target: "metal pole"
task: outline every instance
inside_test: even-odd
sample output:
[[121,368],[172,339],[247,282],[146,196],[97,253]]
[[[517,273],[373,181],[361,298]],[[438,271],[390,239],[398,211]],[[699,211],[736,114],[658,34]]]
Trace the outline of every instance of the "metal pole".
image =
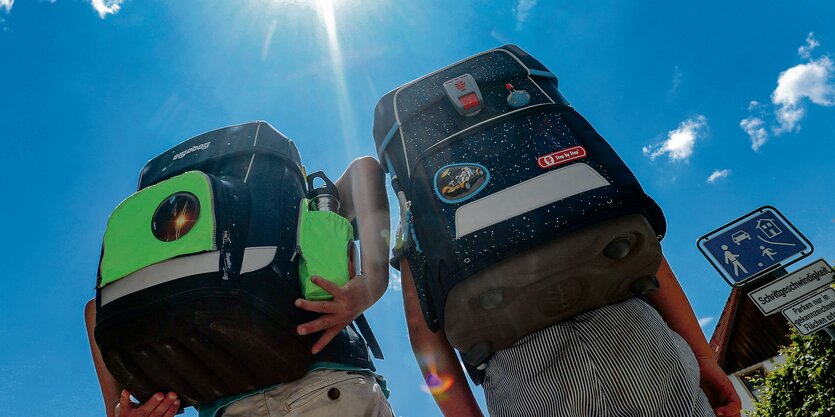
[[835,340],[835,325],[830,325],[825,328],[826,333],[834,340]]

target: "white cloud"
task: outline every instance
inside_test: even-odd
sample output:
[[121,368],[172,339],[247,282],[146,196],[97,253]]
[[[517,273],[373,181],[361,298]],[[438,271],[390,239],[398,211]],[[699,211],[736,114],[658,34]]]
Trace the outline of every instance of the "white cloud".
[[740,123],[740,127],[747,133],[751,141],[751,146],[752,150],[756,151],[765,144],[768,138],[768,134],[764,126],[764,121],[761,119],[753,116],[742,120]]
[[[800,128],[800,123],[806,115],[807,101],[817,105],[828,107],[835,105],[835,65],[827,55],[811,60],[811,52],[821,44],[815,39],[814,33],[810,32],[804,45],[798,48],[798,55],[809,61],[789,68],[779,74],[776,87],[771,96],[774,123],[771,127],[771,133],[777,136],[790,132],[797,132]],[[751,139],[751,148],[756,151],[765,144],[770,135],[766,127],[766,120],[771,120],[770,109],[756,101],[750,101],[748,108],[752,115],[740,121],[740,126]]]
[[706,181],[708,184],[712,184],[718,180],[719,179],[724,178],[730,175],[731,171],[730,169],[725,169],[721,170],[716,170],[708,177]]
[[401,275],[400,271],[390,267],[390,277],[389,281],[388,290],[391,290],[397,292],[401,291],[402,287]]
[[707,127],[707,119],[702,115],[698,115],[690,119],[681,122],[678,128],[668,132],[667,139],[660,143],[643,147],[643,154],[654,160],[658,157],[666,154],[671,161],[687,160],[692,155],[695,142],[702,136]]
[[801,58],[806,59],[810,58],[812,50],[821,45],[814,37],[814,33],[810,32],[806,39],[806,44],[798,48],[798,54]]
[[490,35],[493,39],[502,44],[509,44],[514,43],[511,40],[495,29],[491,30]]
[[518,0],[516,7],[514,8],[514,12],[516,19],[517,23],[516,30],[521,30],[522,26],[527,19],[530,14],[531,10],[536,6],[538,0]]
[[778,84],[772,95],[772,101],[774,105],[778,106],[775,115],[779,125],[774,131],[778,134],[798,130],[800,120],[805,116],[805,109],[803,103],[805,99],[822,106],[832,106],[835,102],[835,81],[832,77],[835,73],[835,67],[830,59],[825,56],[816,60],[812,60],[807,63],[798,65],[788,69],[779,75]]
[[704,327],[708,325],[713,322],[715,318],[708,316],[710,317],[706,317],[700,318],[699,317],[698,322],[700,326],[700,327]]
[[90,0],[93,7],[103,20],[108,14],[114,14],[118,12],[124,0]]
[[4,10],[8,13],[11,9],[14,3],[14,0],[0,0],[0,9],[6,8]]
[[682,71],[678,65],[677,64],[674,68],[674,75],[671,84],[671,89],[674,93],[678,88],[680,86],[683,75]]

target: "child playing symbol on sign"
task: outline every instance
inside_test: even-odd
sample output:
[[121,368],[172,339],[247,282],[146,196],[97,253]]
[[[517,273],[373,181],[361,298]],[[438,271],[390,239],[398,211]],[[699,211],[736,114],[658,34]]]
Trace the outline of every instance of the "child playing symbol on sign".
[[770,248],[762,246],[758,247],[762,250],[762,256],[768,256],[773,262],[774,258],[773,256],[777,254],[778,253],[774,251]]

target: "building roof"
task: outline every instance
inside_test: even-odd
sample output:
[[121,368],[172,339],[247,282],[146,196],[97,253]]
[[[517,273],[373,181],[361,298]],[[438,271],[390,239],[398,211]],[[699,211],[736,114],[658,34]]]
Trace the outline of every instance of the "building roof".
[[749,298],[748,293],[759,286],[753,288],[734,288],[731,292],[726,303],[710,341],[710,347],[720,366],[727,374],[731,374],[778,355],[780,346],[784,346],[788,344],[789,323],[780,313],[764,316]]

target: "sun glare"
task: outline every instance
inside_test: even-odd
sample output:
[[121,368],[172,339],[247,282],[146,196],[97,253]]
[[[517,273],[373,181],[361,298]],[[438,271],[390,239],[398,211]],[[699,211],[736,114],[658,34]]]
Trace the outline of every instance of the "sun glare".
[[[318,27],[309,27],[308,30],[314,30],[324,35],[322,48],[331,70],[335,103],[342,136],[341,140],[346,155],[355,155],[357,144],[356,120],[354,120],[345,72],[345,65],[342,47],[341,48],[339,24],[356,24],[354,15],[362,1],[356,0],[347,1],[341,0],[272,0],[272,4],[280,8],[284,6],[300,6],[314,11],[319,22]],[[267,29],[261,49],[261,57],[263,61],[268,56],[274,33],[281,25],[274,22]]]
[[346,79],[345,79],[343,58],[338,36],[335,12],[336,5],[340,0],[315,0],[315,4],[318,16],[322,21],[327,35],[329,52],[334,73],[334,77],[337,87],[338,111],[343,134],[345,135],[343,142],[347,155],[353,155],[355,150],[355,142],[354,138],[355,126],[352,114],[350,110],[350,103]]

